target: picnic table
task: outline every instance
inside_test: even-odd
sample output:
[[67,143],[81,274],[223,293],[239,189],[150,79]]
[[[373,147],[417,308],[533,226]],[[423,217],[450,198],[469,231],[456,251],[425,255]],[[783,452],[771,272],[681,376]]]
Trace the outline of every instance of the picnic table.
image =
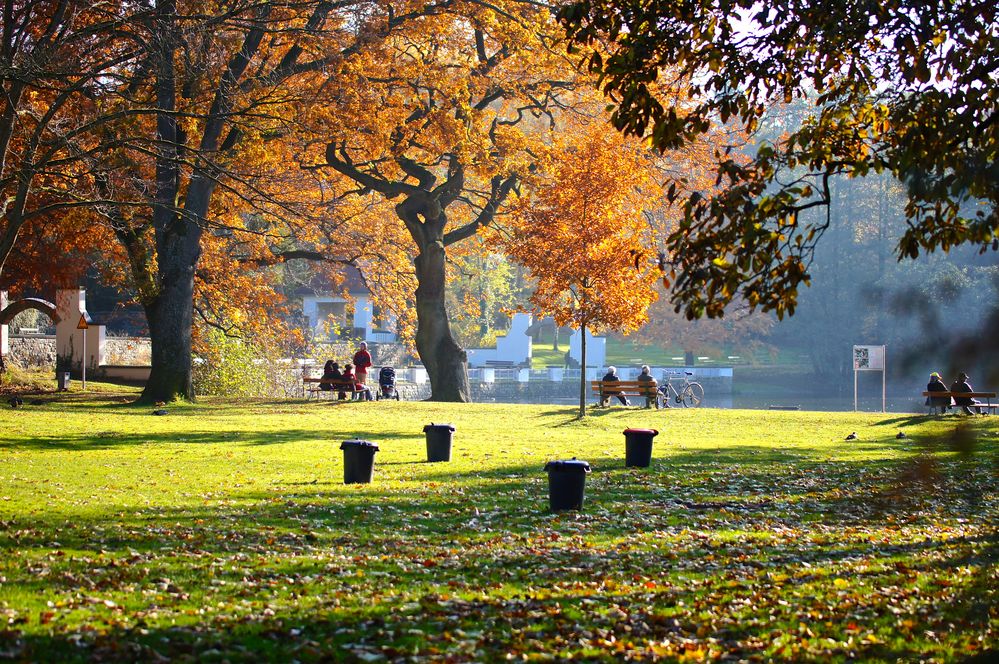
[[[954,399],[960,398],[985,399],[986,403],[977,403],[967,406],[970,408],[974,408],[978,409],[980,413],[985,414],[995,413],[997,408],[999,408],[999,404],[993,404],[992,399],[996,398],[997,393],[993,392],[962,392],[940,391],[924,391],[921,395],[931,400],[927,404],[931,414],[936,412],[937,408],[942,415],[947,408],[954,407]],[[948,400],[945,405],[933,403],[932,399]]]

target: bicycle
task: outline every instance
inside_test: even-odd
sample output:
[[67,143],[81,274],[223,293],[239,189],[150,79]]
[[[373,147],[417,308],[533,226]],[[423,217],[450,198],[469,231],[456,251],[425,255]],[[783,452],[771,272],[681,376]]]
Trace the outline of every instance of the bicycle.
[[676,403],[681,404],[685,407],[696,408],[702,404],[704,397],[704,391],[702,386],[698,383],[690,380],[689,377],[693,375],[692,372],[684,372],[683,384],[678,391],[672,384],[674,374],[663,374],[666,382],[659,387],[657,391],[663,400],[664,403],[668,406],[672,396]]

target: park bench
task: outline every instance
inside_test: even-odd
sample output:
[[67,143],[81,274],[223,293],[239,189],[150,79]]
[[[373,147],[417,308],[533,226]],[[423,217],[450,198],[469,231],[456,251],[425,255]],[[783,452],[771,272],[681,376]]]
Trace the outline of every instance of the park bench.
[[612,398],[619,396],[632,397],[645,397],[647,406],[654,404],[659,407],[657,384],[649,382],[623,380],[615,381],[604,381],[596,380],[591,382],[591,388],[594,394],[598,396],[600,406],[606,406]]
[[[351,400],[363,391],[355,389],[355,384],[352,380],[332,379],[328,379],[309,377],[303,377],[303,385],[307,399],[316,398],[320,398],[328,394],[332,400],[334,394],[341,393],[351,393]],[[323,390],[320,386],[324,384],[330,385],[332,389],[328,390]]]
[[[995,413],[997,408],[999,408],[999,404],[992,404],[991,400],[997,397],[997,393],[993,392],[977,392],[923,391],[922,396],[930,398],[952,399],[959,398],[986,399],[986,403],[977,403],[968,407],[980,409],[984,414]],[[944,406],[928,405],[930,413],[935,413],[939,408],[940,414],[943,414],[948,406]],[[955,406],[959,408],[962,406]]]

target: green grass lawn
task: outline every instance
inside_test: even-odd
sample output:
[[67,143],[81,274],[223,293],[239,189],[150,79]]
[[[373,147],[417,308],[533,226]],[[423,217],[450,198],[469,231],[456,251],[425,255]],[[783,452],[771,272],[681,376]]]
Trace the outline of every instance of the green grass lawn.
[[[765,366],[769,368],[789,368],[810,370],[810,365],[806,357],[800,352],[785,350],[780,353],[772,353],[766,348],[750,349],[700,348],[694,347],[695,356],[709,357],[709,361],[695,361],[699,366],[714,367],[722,366],[729,367]],[[609,337],[606,348],[606,364],[622,367],[646,364],[653,366],[683,366],[685,353],[683,346],[666,346],[639,344],[629,339]],[[532,368],[543,368],[548,365],[563,366],[565,353],[569,347],[568,336],[561,339],[559,352],[552,349],[552,335],[544,334],[532,347]]]
[[[952,661],[997,649],[999,418],[932,418],[876,414],[611,408],[578,422],[571,407],[410,403],[218,402],[170,406],[164,418],[115,396],[68,394],[0,414],[0,657],[23,661],[317,661],[491,661],[509,658],[799,660]],[[583,512],[548,514],[545,461],[576,456],[592,463]],[[357,437],[379,443],[374,484],[344,486],[341,441]],[[622,429],[658,427],[652,468],[624,469]],[[426,464],[422,425],[452,421],[456,427],[453,462]]]

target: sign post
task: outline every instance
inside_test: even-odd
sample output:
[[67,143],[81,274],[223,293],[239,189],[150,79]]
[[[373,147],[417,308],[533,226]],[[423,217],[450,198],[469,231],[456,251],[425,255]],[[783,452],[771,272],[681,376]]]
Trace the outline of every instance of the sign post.
[[854,410],[857,411],[858,405],[858,371],[880,371],[882,375],[882,412],[886,412],[886,346],[882,345],[878,346],[854,345],[853,350],[854,384]]
[[87,336],[87,330],[89,326],[86,313],[82,313],[76,329],[82,330],[83,338],[83,351],[81,365],[82,390],[86,391],[86,376],[87,354],[87,344],[86,340]]

